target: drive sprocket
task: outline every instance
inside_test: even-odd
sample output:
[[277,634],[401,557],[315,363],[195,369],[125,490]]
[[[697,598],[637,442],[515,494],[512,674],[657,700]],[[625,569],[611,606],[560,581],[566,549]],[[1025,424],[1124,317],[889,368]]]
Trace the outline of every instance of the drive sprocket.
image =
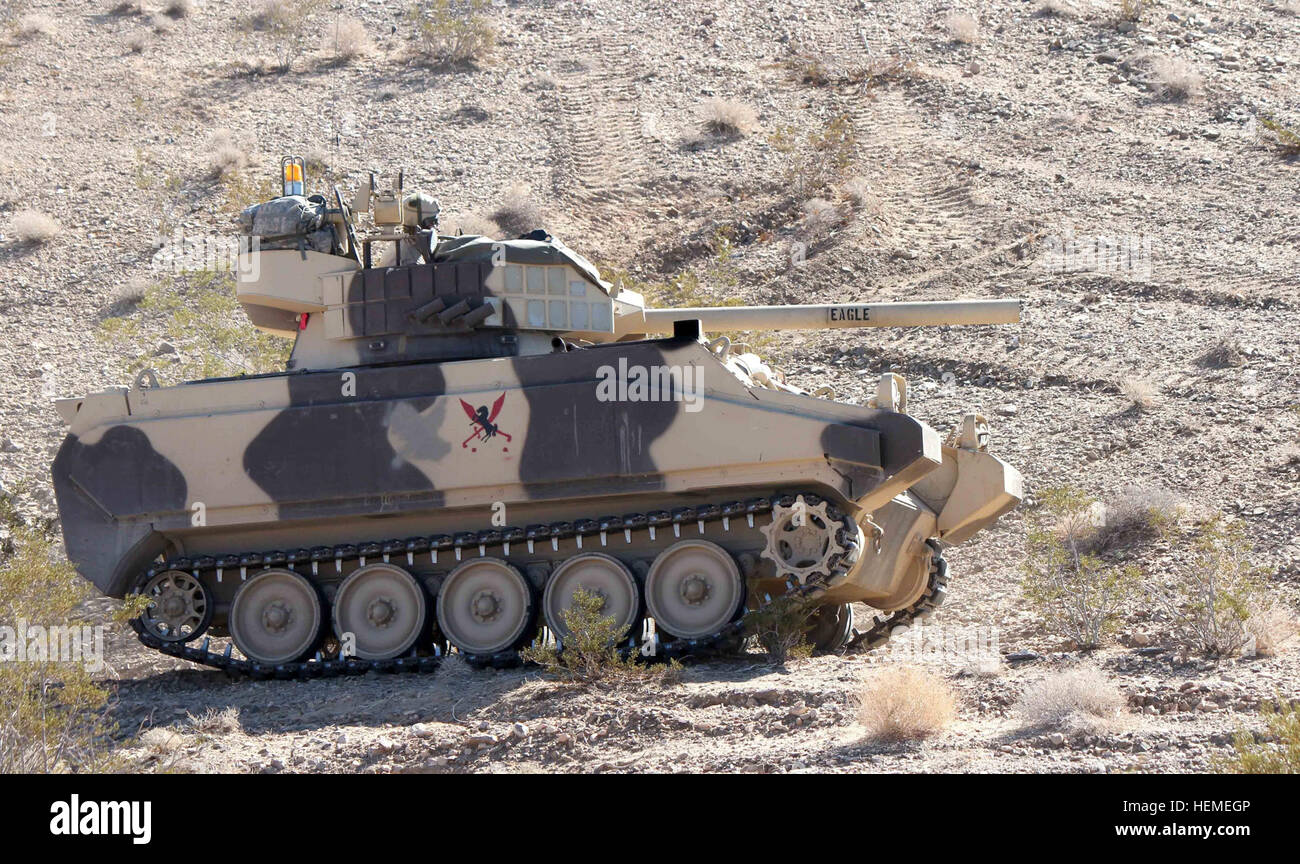
[[801,587],[811,583],[824,585],[849,556],[857,552],[861,544],[856,542],[846,543],[846,533],[855,523],[830,509],[827,501],[800,494],[791,501],[784,500],[774,503],[771,522],[760,529],[767,539],[761,556],[772,561],[778,578],[796,580]]

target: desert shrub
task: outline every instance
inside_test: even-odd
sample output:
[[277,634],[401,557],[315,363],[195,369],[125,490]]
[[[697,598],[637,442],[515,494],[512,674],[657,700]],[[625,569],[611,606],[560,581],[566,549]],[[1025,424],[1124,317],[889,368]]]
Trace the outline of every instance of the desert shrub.
[[790,659],[802,659],[811,656],[813,648],[806,639],[816,607],[815,603],[788,594],[775,598],[756,609],[750,611],[744,618],[744,630],[747,639],[752,640],[773,665],[782,665]]
[[1234,736],[1234,756],[1216,760],[1216,768],[1223,773],[1250,774],[1300,774],[1300,704],[1279,702],[1278,706],[1265,706],[1261,714],[1268,731],[1259,736],[1242,729]]
[[1159,391],[1153,383],[1144,379],[1129,377],[1121,381],[1121,389],[1124,397],[1128,403],[1128,410],[1135,413],[1150,411],[1159,404]]
[[243,20],[249,29],[266,33],[270,38],[279,72],[287,72],[308,45],[308,28],[311,17],[324,6],[324,0],[258,0],[251,14]]
[[1197,359],[1197,364],[1206,368],[1220,368],[1239,367],[1244,365],[1245,360],[1241,347],[1237,342],[1224,338],[1217,342]]
[[512,238],[525,234],[542,226],[543,220],[542,209],[525,184],[515,183],[504,194],[499,205],[491,217],[505,235]]
[[979,27],[977,19],[968,13],[957,12],[949,15],[944,22],[945,29],[952,41],[963,44],[972,44],[979,39]]
[[758,128],[757,113],[753,107],[744,103],[714,97],[707,100],[702,107],[702,126],[705,132],[718,136],[737,137],[750,134]]
[[1080,667],[1052,674],[1028,687],[1017,704],[1017,713],[1028,726],[1062,728],[1069,731],[1092,732],[1100,730],[1117,718],[1126,700],[1118,687],[1099,670],[1091,667]]
[[48,215],[32,209],[18,211],[11,220],[10,229],[20,242],[25,244],[38,245],[46,243],[53,239],[60,232],[60,225],[58,221]]
[[1185,61],[1177,58],[1169,58],[1161,57],[1154,60],[1151,67],[1158,93],[1162,98],[1177,101],[1196,98],[1201,94],[1204,82],[1203,76]]
[[1300,132],[1271,117],[1259,117],[1259,123],[1262,130],[1261,137],[1266,142],[1271,144],[1285,155],[1290,156],[1300,155]]
[[585,684],[603,683],[618,684],[656,680],[667,682],[677,678],[680,671],[678,664],[643,664],[638,662],[639,653],[633,649],[626,657],[620,655],[619,644],[626,636],[613,617],[602,615],[605,599],[582,588],[573,594],[573,604],[563,613],[564,625],[570,633],[562,646],[536,644],[523,650],[520,655],[525,661],[535,663],[547,671],[571,682]]
[[195,10],[195,4],[194,0],[169,0],[163,8],[163,13],[172,18],[182,18],[191,16]]
[[327,31],[327,36],[330,41],[336,59],[345,62],[367,55],[373,50],[374,44],[364,25],[359,19],[352,17],[344,17],[337,20]]
[[1152,4],[1151,0],[1119,0],[1118,9],[1118,13],[1121,20],[1134,22],[1138,22]]
[[1098,503],[1081,491],[1069,488],[1046,489],[1040,496],[1040,506],[1030,515],[1022,590],[1049,630],[1075,642],[1083,649],[1096,648],[1115,627],[1124,606],[1134,595],[1141,578],[1141,572],[1134,566],[1111,566],[1092,553],[1099,528],[1104,523]]
[[938,676],[920,667],[891,664],[866,675],[858,694],[858,720],[872,739],[887,742],[924,739],[944,729],[955,717],[956,699],[950,687]]
[[416,51],[426,62],[441,66],[455,66],[475,63],[484,59],[495,45],[496,33],[485,14],[490,5],[488,0],[464,0],[458,3],[451,0],[432,0],[425,3],[417,3],[411,7],[408,14],[416,26]]
[[918,76],[916,62],[896,52],[881,55],[862,61],[841,62],[839,57],[806,40],[793,40],[789,46],[789,51],[783,61],[785,67],[798,82],[816,87],[855,85],[878,86],[890,81],[908,81]]
[[147,48],[151,41],[151,36],[146,32],[142,31],[133,34],[127,38],[125,45],[129,53],[142,53]]
[[831,187],[845,179],[855,160],[857,142],[850,115],[844,114],[831,119],[824,127],[801,134],[789,126],[778,129],[770,137],[771,144],[786,160],[786,185],[795,196],[804,200],[829,194]]
[[1253,602],[1262,586],[1261,575],[1253,563],[1254,552],[1240,523],[1226,523],[1222,517],[1216,516],[1197,530],[1185,566],[1166,583],[1149,585],[1150,595],[1170,616],[1182,637],[1203,653],[1212,656],[1234,656],[1246,647],[1250,634],[1247,626]]
[[102,711],[110,694],[95,681],[86,661],[44,656],[39,660],[29,651],[25,660],[16,659],[17,640],[28,640],[28,632],[19,632],[19,627],[75,627],[87,624],[82,605],[90,594],[89,585],[80,578],[70,564],[55,557],[50,540],[29,527],[15,527],[12,548],[0,560],[0,623],[5,629],[0,642],[0,742],[0,773],[104,770],[110,766],[107,739],[112,730]]

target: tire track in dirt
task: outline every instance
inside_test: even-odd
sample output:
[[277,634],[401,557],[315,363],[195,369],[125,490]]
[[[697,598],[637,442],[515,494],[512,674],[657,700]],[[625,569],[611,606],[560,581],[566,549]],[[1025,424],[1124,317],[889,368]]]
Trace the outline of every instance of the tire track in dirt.
[[574,38],[558,47],[558,54],[585,57],[586,61],[560,73],[557,97],[561,120],[556,129],[553,149],[557,156],[554,187],[557,195],[582,208],[626,210],[646,196],[643,181],[649,174],[649,141],[631,73],[636,67],[634,42],[627,40],[601,40],[593,51],[590,41]]

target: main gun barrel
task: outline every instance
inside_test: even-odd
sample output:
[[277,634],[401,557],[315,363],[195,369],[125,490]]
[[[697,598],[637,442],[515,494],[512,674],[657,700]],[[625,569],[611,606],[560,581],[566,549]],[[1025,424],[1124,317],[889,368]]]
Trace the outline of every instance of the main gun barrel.
[[644,330],[636,322],[627,328],[646,333],[672,333],[674,321],[698,319],[705,331],[734,330],[813,330],[854,327],[902,327],[956,325],[984,325],[1020,323],[1020,299],[862,303],[814,305],[658,308],[644,310]]

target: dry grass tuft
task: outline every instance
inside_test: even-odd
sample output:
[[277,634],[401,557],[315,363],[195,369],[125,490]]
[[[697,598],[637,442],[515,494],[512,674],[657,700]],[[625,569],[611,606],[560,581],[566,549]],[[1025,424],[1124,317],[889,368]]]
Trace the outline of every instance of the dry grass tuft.
[[184,737],[176,730],[168,727],[155,727],[147,730],[140,735],[139,742],[153,754],[160,755],[170,754],[184,747],[185,743]]
[[176,19],[188,17],[195,11],[196,5],[194,0],[171,0],[163,7],[163,13],[172,18]]
[[55,33],[57,25],[52,17],[43,13],[28,13],[19,18],[15,26],[15,34],[19,39],[28,40],[43,36],[49,36]]
[[977,19],[969,13],[958,12],[949,15],[943,23],[951,41],[963,44],[972,44],[979,40],[979,25]]
[[708,100],[702,106],[702,125],[705,132],[722,137],[738,137],[750,134],[758,129],[757,113],[754,108],[746,104],[714,97]]
[[136,276],[117,286],[112,295],[112,301],[114,305],[120,305],[126,307],[133,307],[141,303],[146,297],[150,284],[148,280],[140,276]]
[[951,689],[942,679],[925,669],[911,666],[892,665],[865,676],[858,697],[858,720],[872,739],[882,741],[921,740],[942,731],[955,717],[956,698]]
[[152,40],[149,34],[144,31],[140,31],[127,38],[125,45],[129,53],[138,54],[143,52],[149,45]]
[[373,40],[360,20],[353,17],[345,17],[338,20],[328,31],[328,35],[332,42],[334,57],[344,63],[369,54],[374,50]]
[[855,176],[850,178],[840,185],[839,190],[844,199],[857,211],[873,211],[879,209],[880,201],[874,192],[869,182],[864,178]]
[[1042,0],[1039,5],[1039,14],[1043,16],[1049,16],[1069,18],[1075,17],[1079,12],[1072,3],[1067,0]]
[[1248,605],[1248,617],[1245,623],[1246,630],[1253,643],[1253,652],[1257,657],[1274,657],[1293,639],[1300,633],[1300,623],[1294,610],[1273,598],[1255,598]]
[[1154,540],[1176,521],[1185,507],[1176,495],[1163,489],[1133,485],[1125,486],[1116,496],[1107,499],[1103,504],[1101,524],[1096,526],[1095,533],[1084,541],[1083,546],[1089,553],[1111,552],[1117,549],[1149,543]]
[[1178,58],[1155,58],[1152,64],[1152,71],[1157,89],[1161,98],[1173,101],[1182,101],[1198,98],[1203,91],[1204,77],[1185,61]]
[[191,727],[198,732],[208,734],[226,734],[238,731],[242,728],[239,717],[239,709],[234,706],[228,706],[221,710],[210,708],[198,715],[187,713],[187,719]]
[[1160,403],[1160,394],[1155,385],[1149,381],[1133,377],[1128,377],[1122,382],[1121,389],[1124,397],[1129,404],[1127,409],[1135,413],[1142,413],[1153,409]]
[[1065,729],[1072,732],[1092,733],[1108,728],[1118,719],[1125,700],[1119,688],[1098,669],[1090,667],[1080,667],[1050,675],[1030,686],[1023,694],[1017,706],[1017,712],[1027,725]]
[[210,135],[208,145],[209,157],[209,179],[224,180],[236,175],[248,165],[249,161],[245,152],[234,144],[229,130],[219,128]]
[[805,202],[802,208],[804,216],[806,232],[811,239],[819,239],[824,237],[840,225],[842,221],[841,215],[833,203],[823,198],[814,198]]
[[491,218],[508,237],[517,237],[541,227],[544,220],[540,205],[532,195],[528,187],[521,183],[514,183],[503,196],[501,203]]
[[37,245],[46,243],[53,239],[60,231],[60,224],[56,219],[38,211],[30,209],[25,209],[15,214],[10,223],[10,230],[22,244]]

